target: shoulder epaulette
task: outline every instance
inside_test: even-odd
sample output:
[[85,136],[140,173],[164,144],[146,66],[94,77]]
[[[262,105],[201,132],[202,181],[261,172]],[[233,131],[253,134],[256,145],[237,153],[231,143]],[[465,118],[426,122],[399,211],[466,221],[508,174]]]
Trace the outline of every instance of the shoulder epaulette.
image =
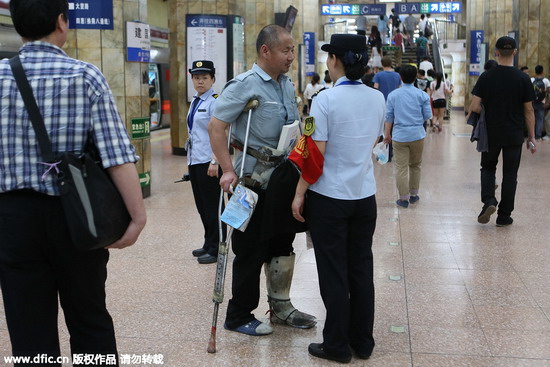
[[324,88],[322,89],[321,89],[313,94],[312,97],[312,99],[315,97],[321,92],[327,89],[328,88]]
[[213,98],[218,98],[219,96],[219,94],[215,93],[213,94],[212,95]]

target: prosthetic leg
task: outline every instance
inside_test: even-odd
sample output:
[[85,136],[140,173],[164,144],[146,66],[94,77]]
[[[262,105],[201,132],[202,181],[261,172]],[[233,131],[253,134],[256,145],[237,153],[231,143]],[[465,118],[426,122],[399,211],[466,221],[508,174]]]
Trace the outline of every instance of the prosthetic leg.
[[292,304],[289,296],[295,262],[295,254],[293,253],[289,256],[285,256],[273,257],[270,263],[264,264],[267,281],[268,302],[270,307],[270,320],[275,323],[287,324],[293,327],[307,329],[315,326],[316,320],[314,316],[302,312],[296,309]]

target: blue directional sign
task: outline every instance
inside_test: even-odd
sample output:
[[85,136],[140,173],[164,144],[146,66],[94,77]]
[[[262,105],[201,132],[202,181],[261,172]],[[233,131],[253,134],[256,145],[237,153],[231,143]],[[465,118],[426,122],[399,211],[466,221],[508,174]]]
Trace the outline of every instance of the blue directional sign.
[[305,50],[305,66],[306,76],[313,76],[315,69],[315,32],[304,32],[303,39]]
[[201,27],[222,28],[226,28],[227,18],[226,16],[218,15],[193,15],[191,16],[187,16],[187,20],[186,22],[187,27]]
[[69,15],[68,13],[69,23],[69,29],[114,29],[113,6],[113,0],[104,0],[100,1],[94,0],[74,0],[72,1],[68,1]]
[[459,2],[437,2],[429,3],[411,3],[397,4],[395,8],[397,13],[402,14],[417,14],[424,13],[422,14],[430,13],[434,14],[443,13],[462,13],[462,4]]
[[470,42],[471,46],[470,51],[470,67],[469,74],[475,76],[480,75],[481,67],[481,46],[484,41],[484,30],[471,30]]
[[322,4],[321,7],[321,15],[331,16],[338,15],[382,15],[386,14],[386,4]]

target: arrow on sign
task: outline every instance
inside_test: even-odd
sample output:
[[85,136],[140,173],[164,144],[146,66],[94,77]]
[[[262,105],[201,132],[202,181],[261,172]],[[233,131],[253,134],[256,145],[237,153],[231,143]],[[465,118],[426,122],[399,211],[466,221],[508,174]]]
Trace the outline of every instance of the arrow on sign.
[[460,3],[453,3],[452,6],[452,11],[455,12],[459,12],[460,10]]
[[145,177],[141,177],[139,178],[140,184],[149,185],[150,181],[150,176],[149,172],[144,173]]
[[322,8],[322,14],[330,14],[330,6],[328,5],[323,5]]
[[431,6],[431,12],[438,12],[439,8],[439,4],[435,3],[437,4],[433,4],[429,5]]
[[310,40],[310,34],[308,33],[304,33],[304,37],[306,40]]
[[351,6],[347,5],[344,5],[343,8],[343,14],[351,14]]
[[197,21],[194,17],[191,22],[191,23],[194,27],[197,23]]

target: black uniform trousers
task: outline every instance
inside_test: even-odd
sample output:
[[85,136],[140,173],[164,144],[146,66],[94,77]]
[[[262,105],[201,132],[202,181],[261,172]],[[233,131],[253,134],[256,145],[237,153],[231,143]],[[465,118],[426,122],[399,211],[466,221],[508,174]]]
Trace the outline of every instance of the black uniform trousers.
[[[70,238],[63,214],[60,199],[28,190],[21,190],[0,194],[0,284],[2,291],[6,319],[14,356],[33,356],[44,353],[51,357],[60,356],[58,329],[58,297],[64,313],[66,324],[70,334],[71,353],[76,354],[117,354],[113,322],[105,304],[105,285],[107,274],[108,250],[102,249],[85,252],[77,251]],[[61,364],[32,364],[32,366],[61,366]]]
[[359,200],[338,200],[314,192],[310,190],[307,194],[305,207],[315,253],[321,294],[326,310],[326,320],[323,331],[323,347],[326,352],[335,356],[346,357],[351,355],[349,345],[361,353],[370,355],[375,345],[373,334],[375,303],[375,294],[373,278],[373,261],[372,244],[377,215],[375,195]]
[[[260,289],[260,275],[263,264],[270,261],[272,257],[283,256],[289,256],[293,251],[293,244],[296,233],[279,233],[268,239],[262,240],[263,215],[266,195],[264,190],[254,190],[258,195],[258,204],[244,233],[234,229],[232,237],[232,245],[235,256],[233,264],[232,285],[232,297],[228,304],[226,319],[226,326],[232,330],[255,319],[252,313],[259,305]],[[272,223],[275,227],[278,223]]]
[[[210,163],[189,165],[189,172],[195,203],[201,219],[204,229],[204,242],[203,247],[211,256],[217,256],[220,238],[219,233],[218,210],[220,193],[219,178],[208,176],[207,172]],[[223,224],[222,228],[224,239],[226,234],[226,226]]]
[[503,176],[501,188],[501,200],[498,209],[498,216],[509,217],[514,209],[515,196],[517,184],[517,174],[519,169],[521,158],[522,145],[503,146],[496,143],[490,143],[488,152],[483,152],[481,156],[481,199],[484,204],[497,204],[498,202],[495,196],[496,167],[498,163],[498,158],[502,150],[503,170]]

